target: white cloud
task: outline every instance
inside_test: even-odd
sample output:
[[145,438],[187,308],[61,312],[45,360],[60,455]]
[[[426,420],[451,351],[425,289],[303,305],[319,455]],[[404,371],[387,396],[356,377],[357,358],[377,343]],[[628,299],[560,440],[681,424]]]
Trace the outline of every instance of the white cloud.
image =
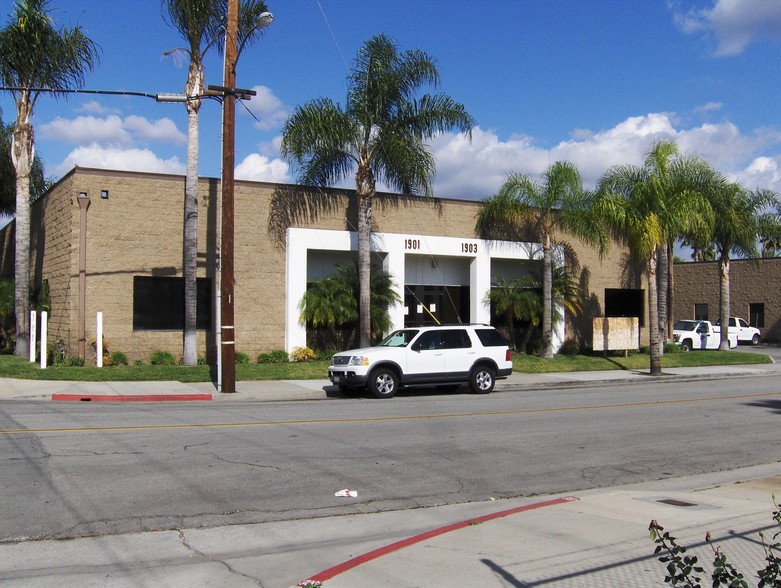
[[41,136],[46,139],[56,140],[80,144],[89,143],[96,143],[106,145],[128,145],[133,141],[130,133],[124,126],[122,119],[116,115],[110,115],[103,118],[92,116],[80,116],[71,120],[58,117],[52,121],[39,127]]
[[271,159],[266,156],[255,153],[249,155],[240,163],[235,167],[235,175],[236,179],[282,183],[289,183],[291,179],[288,173],[289,167],[287,163],[280,159]]
[[57,118],[39,127],[42,138],[80,144],[97,144],[107,146],[127,146],[139,141],[152,141],[176,144],[186,143],[186,135],[178,130],[174,122],[167,117],[154,121],[134,115],[123,118],[113,114],[104,117],[79,116],[74,119]]
[[[258,120],[255,123],[255,127],[265,131],[280,128],[289,115],[289,110],[273,92],[270,88],[263,86],[256,86],[251,89],[256,91],[258,95],[252,97],[252,99],[243,103]],[[236,111],[240,113],[244,110],[240,107]]]
[[547,166],[558,160],[569,161],[577,166],[587,186],[593,187],[604,172],[614,165],[642,165],[644,152],[656,141],[669,138],[677,142],[681,152],[705,158],[717,169],[742,183],[749,189],[760,187],[781,192],[781,155],[767,156],[768,150],[781,145],[781,137],[778,132],[762,129],[746,136],[733,123],[705,124],[690,128],[683,128],[672,113],[651,113],[644,116],[631,117],[608,129],[595,132],[579,128],[571,138],[549,149],[540,148],[529,137],[511,137],[503,141],[492,131],[475,128],[471,144],[463,135],[450,133],[438,136],[431,142],[431,150],[437,162],[437,175],[434,188],[436,196],[475,199],[482,199],[495,193],[509,173],[524,173],[537,179]]
[[125,127],[136,134],[141,139],[160,142],[178,144],[183,144],[187,142],[187,136],[178,129],[173,121],[168,118],[164,118],[152,121],[140,116],[133,115],[125,118],[124,121]]
[[186,166],[176,157],[161,159],[149,149],[105,147],[94,144],[93,145],[78,147],[66,156],[65,160],[53,169],[56,175],[62,175],[75,166],[105,169],[180,174],[185,172]]
[[781,43],[781,11],[777,0],[716,0],[711,9],[691,9],[686,13],[674,12],[674,21],[683,32],[690,34],[702,32],[715,34],[717,42],[716,55],[725,56],[740,54],[750,43],[760,40],[770,40]]
[[78,112],[83,112],[89,114],[101,115],[108,114],[118,114],[121,112],[117,109],[108,108],[95,101],[90,101],[83,104],[75,110]]

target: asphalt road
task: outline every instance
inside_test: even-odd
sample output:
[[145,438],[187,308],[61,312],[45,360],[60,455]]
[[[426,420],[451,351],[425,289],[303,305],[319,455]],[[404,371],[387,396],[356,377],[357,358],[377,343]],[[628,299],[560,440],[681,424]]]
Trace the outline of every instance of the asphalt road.
[[[778,424],[781,411],[781,386],[775,377],[745,377],[587,386],[557,390],[502,392],[487,396],[422,394],[382,401],[336,398],[290,402],[120,405],[15,401],[0,403],[0,542],[12,542],[29,538],[66,538],[162,529],[196,528],[380,511],[579,490],[675,477],[775,462],[781,452]],[[348,501],[333,495],[346,487],[359,494]]]

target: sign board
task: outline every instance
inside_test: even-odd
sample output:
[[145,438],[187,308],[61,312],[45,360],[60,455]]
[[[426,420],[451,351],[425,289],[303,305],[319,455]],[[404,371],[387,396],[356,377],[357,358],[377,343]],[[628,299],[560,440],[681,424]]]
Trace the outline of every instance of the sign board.
[[601,351],[639,349],[639,321],[638,317],[598,317],[593,319],[593,351]]

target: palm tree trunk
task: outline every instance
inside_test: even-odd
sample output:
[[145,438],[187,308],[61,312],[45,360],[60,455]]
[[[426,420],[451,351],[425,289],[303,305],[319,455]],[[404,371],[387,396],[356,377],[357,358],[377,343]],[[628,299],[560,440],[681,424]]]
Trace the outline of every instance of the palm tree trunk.
[[198,109],[188,108],[188,132],[187,169],[185,185],[183,243],[184,308],[183,359],[183,364],[191,366],[197,365],[197,243],[198,221],[198,161],[199,153],[198,146],[199,130]]
[[30,274],[30,177],[33,159],[34,139],[33,127],[28,121],[27,109],[25,104],[17,105],[18,115],[18,122],[13,131],[12,158],[16,176],[15,253],[15,309],[16,335],[15,356],[29,356],[29,318],[30,306],[29,302]]
[[658,312],[659,348],[660,355],[664,354],[664,345],[668,312],[668,295],[669,273],[669,259],[667,253],[667,247],[665,246],[658,249]]
[[552,332],[552,248],[550,235],[545,235],[545,244],[543,248],[543,302],[542,335],[540,357],[544,359],[553,359]]
[[358,266],[359,288],[359,333],[360,347],[370,346],[371,334],[370,293],[370,269],[371,265],[370,246],[372,223],[372,203],[374,192],[374,179],[371,169],[366,165],[360,165],[356,177],[356,190],[358,201]]
[[667,301],[667,319],[665,327],[665,336],[667,340],[672,340],[672,335],[674,319],[674,249],[672,244],[668,244],[667,250],[668,268]]
[[648,262],[648,300],[649,316],[648,325],[649,331],[650,375],[661,375],[661,355],[659,351],[659,343],[657,287],[657,253],[655,248]]
[[729,284],[730,264],[729,254],[726,252],[721,255],[719,267],[720,269],[720,323],[721,329],[719,350],[729,350],[729,328],[730,306],[730,288]]

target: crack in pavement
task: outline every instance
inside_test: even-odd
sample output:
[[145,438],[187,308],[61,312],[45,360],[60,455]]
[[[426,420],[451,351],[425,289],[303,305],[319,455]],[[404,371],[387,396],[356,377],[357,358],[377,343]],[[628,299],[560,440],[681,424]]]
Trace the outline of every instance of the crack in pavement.
[[223,565],[230,573],[249,579],[262,588],[266,588],[261,580],[252,576],[240,572],[234,568],[229,563],[218,558],[212,557],[205,553],[195,548],[188,542],[183,529],[177,529],[182,545],[188,550],[193,552],[201,558],[209,562],[217,563]]

